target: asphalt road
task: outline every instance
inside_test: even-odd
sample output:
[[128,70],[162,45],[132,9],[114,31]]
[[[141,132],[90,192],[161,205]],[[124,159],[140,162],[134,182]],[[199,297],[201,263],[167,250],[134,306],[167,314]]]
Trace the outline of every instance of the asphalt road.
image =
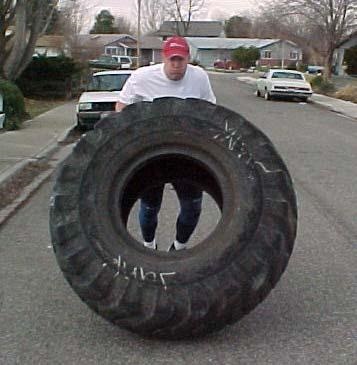
[[[39,191],[0,231],[0,364],[151,364],[155,365],[164,364],[270,364],[279,365],[342,364],[355,365],[357,357],[357,267],[356,263],[357,231],[356,207],[357,195],[357,171],[355,160],[357,153],[357,122],[309,104],[279,101],[267,102],[254,96],[252,86],[237,82],[232,75],[212,75],[212,83],[220,103],[242,114],[259,127],[270,137],[285,160],[294,180],[299,200],[299,226],[295,249],[285,274],[265,301],[238,323],[200,340],[175,342],[143,339],[104,321],[85,306],[65,281],[56,263],[50,244],[48,229],[48,207],[52,181],[45,184]],[[203,218],[196,239],[214,227],[218,213],[213,202],[207,200]],[[166,211],[173,216],[176,209],[172,194],[168,189]],[[135,233],[135,218],[132,218],[131,229]],[[161,243],[168,239],[160,236]]]

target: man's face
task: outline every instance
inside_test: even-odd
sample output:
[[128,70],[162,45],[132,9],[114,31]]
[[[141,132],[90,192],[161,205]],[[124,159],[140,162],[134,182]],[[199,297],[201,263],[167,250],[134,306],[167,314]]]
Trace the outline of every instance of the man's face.
[[164,70],[167,77],[171,80],[176,81],[180,80],[184,77],[189,59],[189,56],[184,57],[178,56],[174,56],[169,58],[164,57],[163,62],[164,60]]

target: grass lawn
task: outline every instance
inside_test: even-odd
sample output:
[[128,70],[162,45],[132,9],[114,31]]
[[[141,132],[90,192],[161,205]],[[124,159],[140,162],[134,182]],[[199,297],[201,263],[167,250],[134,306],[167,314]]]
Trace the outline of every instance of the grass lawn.
[[63,100],[45,100],[31,99],[25,98],[25,105],[26,111],[29,115],[31,119],[47,111],[65,103],[67,101]]

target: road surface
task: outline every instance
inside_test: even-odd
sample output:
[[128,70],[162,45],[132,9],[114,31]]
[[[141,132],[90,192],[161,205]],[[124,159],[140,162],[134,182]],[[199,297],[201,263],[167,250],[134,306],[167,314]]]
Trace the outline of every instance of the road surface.
[[[279,101],[268,102],[253,96],[253,87],[237,81],[233,75],[212,75],[212,83],[220,103],[242,114],[260,128],[271,138],[287,164],[295,183],[299,202],[299,226],[295,248],[286,272],[265,301],[239,322],[203,339],[177,342],[144,339],[108,323],[85,306],[65,281],[57,265],[52,251],[48,229],[48,214],[49,198],[53,181],[46,183],[30,200],[0,231],[0,365],[25,364],[132,364],[153,365],[170,364],[216,365],[259,364],[288,365],[337,364],[355,365],[357,361],[357,266],[356,262],[357,226],[356,212],[357,182],[356,164],[357,148],[357,122],[309,104]],[[214,226],[218,212],[208,200],[196,238]],[[175,215],[176,209],[169,191],[165,214]],[[133,235],[135,231],[135,216],[132,222]]]

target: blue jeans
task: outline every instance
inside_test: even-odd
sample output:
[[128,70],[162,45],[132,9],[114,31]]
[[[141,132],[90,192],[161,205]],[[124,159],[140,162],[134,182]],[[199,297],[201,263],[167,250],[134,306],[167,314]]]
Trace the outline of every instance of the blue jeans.
[[[179,183],[172,183],[178,197],[180,205],[180,212],[176,224],[176,240],[181,243],[186,243],[189,239],[195,228],[199,220],[202,206],[202,191],[191,185],[186,183],[181,182]],[[164,187],[164,184],[147,190],[141,197],[139,215],[139,220],[143,238],[146,242],[150,242],[154,239],[158,221],[158,214],[161,207]]]

